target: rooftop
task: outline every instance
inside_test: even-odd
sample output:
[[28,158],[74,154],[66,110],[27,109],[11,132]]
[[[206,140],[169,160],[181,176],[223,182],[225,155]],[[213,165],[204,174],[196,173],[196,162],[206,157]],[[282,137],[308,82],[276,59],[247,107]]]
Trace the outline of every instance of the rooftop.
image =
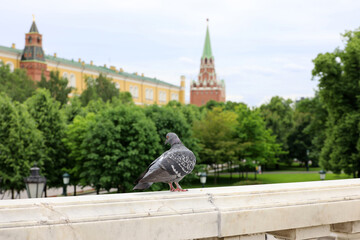
[[[64,64],[79,68],[83,68],[87,70],[91,70],[99,72],[107,75],[108,74],[116,75],[130,78],[142,81],[145,81],[156,84],[165,85],[171,87],[179,88],[179,86],[165,82],[156,78],[152,78],[134,74],[136,73],[130,73],[113,70],[103,66],[99,66],[87,64],[84,64],[83,66],[82,62],[77,62],[73,60],[70,60],[49,55],[45,55],[45,57],[46,61],[50,61]],[[13,53],[20,54],[24,51],[10,47],[0,46],[0,51],[5,51]]]

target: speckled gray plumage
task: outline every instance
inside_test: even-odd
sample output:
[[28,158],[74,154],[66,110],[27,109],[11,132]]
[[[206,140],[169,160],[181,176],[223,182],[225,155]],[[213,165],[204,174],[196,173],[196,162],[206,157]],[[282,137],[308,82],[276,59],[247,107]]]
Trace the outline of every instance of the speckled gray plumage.
[[174,182],[178,183],[180,180],[192,171],[194,167],[196,162],[196,158],[192,151],[185,147],[176,134],[170,133],[166,135],[170,137],[165,142],[171,144],[171,148],[150,164],[150,165],[144,173],[140,175],[136,182],[137,185],[134,188],[134,190],[139,189],[145,189],[151,186],[152,183],[157,182],[171,183]]

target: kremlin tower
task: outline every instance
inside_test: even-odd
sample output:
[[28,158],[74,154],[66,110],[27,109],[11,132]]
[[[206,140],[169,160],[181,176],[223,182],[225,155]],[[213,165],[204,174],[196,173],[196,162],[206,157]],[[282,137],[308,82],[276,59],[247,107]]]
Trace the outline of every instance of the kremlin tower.
[[217,77],[215,70],[214,58],[212,54],[209,31],[209,27],[207,26],[205,41],[203,52],[201,59],[200,70],[197,81],[193,81],[190,86],[190,103],[199,106],[206,104],[208,101],[213,100],[221,102],[225,102],[225,85],[224,80],[220,81]]
[[32,80],[37,82],[41,80],[41,76],[43,73],[48,80],[49,78],[49,71],[47,71],[47,65],[45,61],[45,57],[44,52],[42,48],[42,35],[38,31],[37,27],[35,23],[35,19],[34,18],[30,30],[26,35],[25,40],[25,47],[22,54],[20,62],[20,68],[23,68],[27,70],[27,75],[31,77]]

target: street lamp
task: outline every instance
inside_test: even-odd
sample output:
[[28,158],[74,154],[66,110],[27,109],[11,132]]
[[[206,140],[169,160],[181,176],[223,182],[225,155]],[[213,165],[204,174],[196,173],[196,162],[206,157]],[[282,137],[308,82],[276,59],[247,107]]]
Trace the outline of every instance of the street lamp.
[[0,176],[0,194],[2,194],[2,178]]
[[34,165],[30,170],[31,173],[29,177],[24,178],[25,183],[27,191],[28,197],[31,198],[41,198],[44,191],[44,189],[46,182],[46,178],[44,177],[39,175],[39,173],[40,169],[38,168],[36,164],[34,164]]
[[202,185],[203,189],[206,182],[206,178],[207,178],[206,172],[202,172],[200,175],[200,181]]
[[325,180],[326,172],[327,171],[321,170],[319,171],[320,177],[321,180]]
[[70,179],[70,175],[68,173],[64,173],[63,176],[63,185],[64,183],[63,190],[63,195],[66,196],[67,196],[67,186],[69,183]]

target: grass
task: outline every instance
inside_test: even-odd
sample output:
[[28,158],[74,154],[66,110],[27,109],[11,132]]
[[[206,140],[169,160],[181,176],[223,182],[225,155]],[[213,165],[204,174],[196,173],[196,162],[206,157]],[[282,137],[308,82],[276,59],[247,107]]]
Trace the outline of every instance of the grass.
[[[220,175],[217,184],[214,184],[214,176],[207,176],[207,182],[205,187],[219,187],[226,186],[247,185],[262,184],[283,183],[298,182],[315,181],[319,181],[320,177],[318,173],[283,173],[257,174],[257,180],[254,179],[254,173],[248,173],[248,180],[239,178],[239,174],[233,174],[232,180],[229,174]],[[329,180],[346,179],[352,178],[352,176],[344,174],[338,174],[328,173],[325,180]],[[181,185],[185,188],[197,188],[202,186],[199,182],[194,182],[192,183],[185,184]]]

